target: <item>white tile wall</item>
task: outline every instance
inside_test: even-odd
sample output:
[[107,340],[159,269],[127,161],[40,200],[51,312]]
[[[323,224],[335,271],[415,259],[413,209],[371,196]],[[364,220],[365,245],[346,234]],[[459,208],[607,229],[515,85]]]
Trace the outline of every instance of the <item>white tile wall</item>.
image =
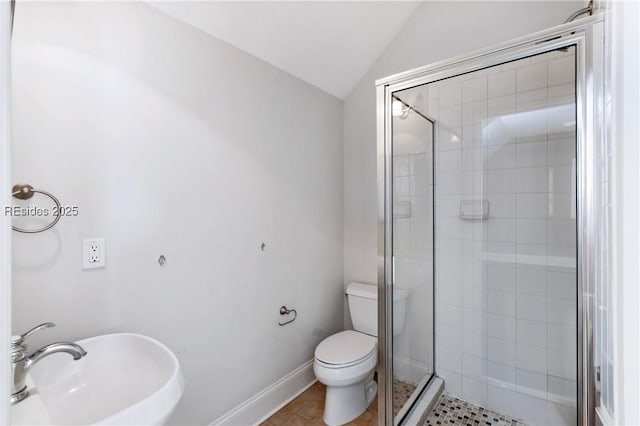
[[514,69],[505,71],[493,73],[488,76],[488,98],[494,98],[508,95],[512,95],[516,93],[516,73]]
[[[576,302],[575,239],[575,161],[573,53],[553,52],[548,54],[503,65],[492,70],[434,84],[428,114],[436,118],[439,130],[436,150],[437,288],[437,321],[438,373],[444,378],[447,390],[463,398],[536,424],[573,425],[576,420]],[[460,220],[459,215],[460,200],[489,200],[489,219],[481,221]]]
[[544,88],[545,90],[547,86],[547,64],[543,63],[532,64],[516,68],[516,84],[518,93],[525,93],[531,90]]

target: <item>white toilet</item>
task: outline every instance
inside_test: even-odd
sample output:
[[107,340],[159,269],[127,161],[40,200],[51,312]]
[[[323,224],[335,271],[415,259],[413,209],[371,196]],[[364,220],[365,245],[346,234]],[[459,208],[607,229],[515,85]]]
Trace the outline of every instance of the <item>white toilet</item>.
[[[358,283],[349,283],[346,291],[350,313],[355,331],[348,330],[337,333],[323,340],[317,347],[315,352],[314,371],[318,380],[327,386],[323,421],[330,426],[342,425],[360,416],[375,398],[377,390],[377,384],[373,379],[377,361],[377,312],[378,308],[377,297],[378,288],[374,285]],[[393,335],[399,334],[404,326],[406,307],[407,291],[395,288],[394,292],[393,321],[394,326]]]

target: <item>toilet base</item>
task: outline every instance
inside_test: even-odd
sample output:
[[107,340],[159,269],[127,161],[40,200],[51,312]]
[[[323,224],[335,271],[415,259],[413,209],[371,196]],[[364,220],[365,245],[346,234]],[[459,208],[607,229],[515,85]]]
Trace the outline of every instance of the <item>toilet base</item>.
[[373,379],[373,371],[365,380],[350,386],[341,386],[337,387],[331,386],[327,386],[326,390],[325,405],[323,417],[323,421],[330,426],[339,426],[347,423],[355,419],[365,412],[376,396],[377,392],[377,384]]

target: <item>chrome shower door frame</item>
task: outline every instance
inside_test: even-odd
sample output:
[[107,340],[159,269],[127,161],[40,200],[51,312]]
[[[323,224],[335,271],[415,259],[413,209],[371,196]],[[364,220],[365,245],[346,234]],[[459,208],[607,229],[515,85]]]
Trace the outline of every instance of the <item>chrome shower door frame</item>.
[[[391,100],[394,92],[479,70],[569,46],[576,46],[576,82],[577,254],[577,333],[578,355],[577,365],[578,407],[578,425],[593,426],[596,400],[596,369],[594,365],[593,338],[595,261],[596,209],[593,193],[601,184],[595,180],[595,152],[602,137],[602,115],[596,112],[602,111],[603,86],[602,16],[598,15],[561,25],[466,55],[394,75],[376,81],[377,111],[378,256],[378,304],[379,350],[378,376],[379,394],[378,399],[379,425],[390,426],[394,424],[393,401],[392,278],[393,274],[392,255],[393,230],[392,221],[392,121]],[[434,370],[437,374],[434,357]]]

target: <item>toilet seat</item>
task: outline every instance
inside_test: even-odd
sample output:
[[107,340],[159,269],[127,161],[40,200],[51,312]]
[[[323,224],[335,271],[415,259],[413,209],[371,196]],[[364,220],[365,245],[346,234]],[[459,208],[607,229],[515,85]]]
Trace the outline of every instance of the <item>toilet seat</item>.
[[335,334],[323,340],[317,347],[315,353],[315,360],[326,368],[346,368],[363,363],[376,356],[377,340],[375,337],[366,334],[351,330],[347,330]]

